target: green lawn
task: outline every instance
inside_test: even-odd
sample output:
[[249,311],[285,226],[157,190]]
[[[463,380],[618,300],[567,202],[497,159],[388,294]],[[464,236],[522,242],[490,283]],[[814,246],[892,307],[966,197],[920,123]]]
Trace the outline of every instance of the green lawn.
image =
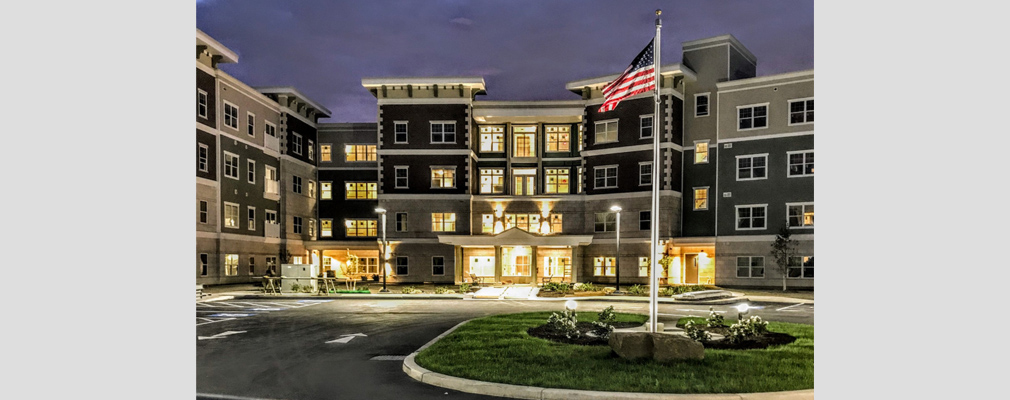
[[[705,360],[665,364],[652,361],[628,361],[611,354],[609,346],[584,346],[560,344],[529,336],[525,330],[546,323],[550,311],[492,316],[471,321],[418,354],[415,360],[418,365],[438,373],[476,380],[541,387],[609,391],[680,393],[741,393],[812,389],[814,380],[813,369],[813,325],[770,322],[768,327],[771,331],[787,333],[798,338],[795,342],[787,345],[758,350],[723,350],[705,349]],[[618,313],[618,321],[646,322],[647,317],[643,315]],[[596,312],[578,312],[579,322],[596,320]],[[684,324],[688,317],[678,322]]]

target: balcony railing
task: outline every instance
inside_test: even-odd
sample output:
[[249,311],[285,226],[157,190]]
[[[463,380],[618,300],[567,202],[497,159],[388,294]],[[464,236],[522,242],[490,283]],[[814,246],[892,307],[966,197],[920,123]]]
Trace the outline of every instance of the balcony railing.
[[280,184],[279,181],[267,179],[265,182],[265,188],[264,197],[276,200],[279,199],[279,188]]
[[266,148],[274,151],[279,153],[280,149],[279,144],[279,138],[275,136],[264,135],[264,140]]
[[268,222],[264,224],[265,226],[265,237],[278,238],[280,237],[280,224]]

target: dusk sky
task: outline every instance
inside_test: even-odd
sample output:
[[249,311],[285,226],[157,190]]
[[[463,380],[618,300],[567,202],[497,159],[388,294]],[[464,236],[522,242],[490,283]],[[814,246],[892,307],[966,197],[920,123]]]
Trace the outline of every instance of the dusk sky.
[[488,92],[476,100],[573,100],[581,97],[564,89],[566,82],[622,72],[654,35],[654,9],[663,9],[662,65],[681,62],[681,42],[726,34],[735,35],[757,58],[759,76],[814,68],[814,4],[813,0],[707,1],[510,0],[506,1],[427,0],[321,1],[198,0],[196,5],[197,27],[240,55],[238,64],[224,64],[220,68],[251,86],[292,86],[333,112],[331,117],[320,122],[376,122],[376,99],[359,84],[365,77],[484,76]]

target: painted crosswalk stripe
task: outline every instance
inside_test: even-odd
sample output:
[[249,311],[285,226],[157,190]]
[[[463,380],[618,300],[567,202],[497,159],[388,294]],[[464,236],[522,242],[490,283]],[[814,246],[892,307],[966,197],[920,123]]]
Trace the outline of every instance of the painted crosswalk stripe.
[[796,304],[780,308],[775,311],[781,311],[786,310],[790,308],[796,307],[804,304],[801,303],[797,303],[799,304]]

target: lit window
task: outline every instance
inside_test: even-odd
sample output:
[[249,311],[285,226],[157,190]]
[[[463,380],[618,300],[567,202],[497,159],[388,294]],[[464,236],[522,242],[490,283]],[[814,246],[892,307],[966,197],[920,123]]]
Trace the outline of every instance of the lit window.
[[531,247],[521,246],[515,247],[502,247],[502,276],[529,276],[531,267]]
[[456,218],[455,213],[432,213],[432,232],[451,232],[455,231],[455,226]]
[[544,270],[543,275],[548,276],[567,276],[571,273],[565,270],[571,266],[571,257],[544,257]]
[[302,192],[302,178],[297,176],[292,175],[292,191],[295,193],[301,194]]
[[505,230],[514,227],[532,233],[540,233],[541,228],[540,223],[540,214],[506,214],[505,219]]
[[408,265],[408,257],[404,256],[397,256],[395,262],[395,275],[408,275],[409,270]]
[[308,159],[310,160],[314,160],[315,150],[314,143],[311,139],[307,141]]
[[482,233],[494,233],[494,214],[482,214]]
[[321,223],[320,234],[321,237],[332,237],[332,219],[321,219]]
[[504,193],[504,176],[503,169],[480,169],[480,193],[484,194],[493,193]]
[[709,93],[702,94],[695,94],[695,116],[698,117],[709,116]]
[[377,274],[380,272],[378,258],[376,257],[359,257],[359,269],[361,273],[366,274]]
[[615,276],[615,269],[616,259],[613,257],[594,257],[594,276]]
[[291,137],[292,135],[291,143],[292,153],[294,154],[301,155],[302,153],[303,140],[302,136],[296,133],[292,132]]
[[651,211],[640,211],[640,230],[651,230]]
[[256,183],[256,165],[254,160],[248,158],[247,163],[247,182],[254,184]]
[[583,187],[583,182],[584,168],[582,167],[578,167],[577,174],[578,175],[577,182],[577,193],[582,193]]
[[813,123],[814,121],[814,99],[805,99],[803,100],[795,100],[789,102],[790,112],[790,116],[789,125]]
[[308,236],[313,239],[316,237],[316,231],[315,233],[316,225],[316,220],[313,218],[309,218],[308,227]]
[[408,143],[408,137],[407,122],[394,122],[394,143]]
[[787,278],[814,278],[814,256],[795,256],[789,258],[788,261]]
[[276,137],[276,126],[271,123],[267,121],[264,121],[265,125],[265,135],[271,136],[272,137]]
[[595,123],[595,144],[614,142],[618,140],[618,120],[614,120]]
[[198,116],[205,118],[209,117],[208,116],[208,95],[205,91],[198,89]]
[[651,266],[649,257],[639,257],[639,277],[649,277],[649,271]]
[[431,168],[431,188],[455,188],[455,183],[454,178],[455,170],[454,168]]
[[256,208],[249,206],[247,206],[247,229],[254,231],[256,230]]
[[239,264],[238,254],[225,254],[225,276],[233,276],[237,275],[238,268]]
[[320,182],[320,199],[328,200],[332,199],[332,182]]
[[255,136],[255,114],[251,113],[247,113],[247,134],[250,136]]
[[502,127],[480,127],[480,136],[481,142],[480,152],[504,152],[504,147],[503,136],[504,128]]
[[347,182],[345,185],[345,199],[377,199],[377,183],[371,182]]
[[238,128],[238,124],[237,120],[238,116],[238,108],[235,106],[225,101],[224,104],[224,124],[227,126],[237,130]]
[[653,134],[653,115],[649,115],[645,116],[640,116],[640,138],[652,138]]
[[545,192],[548,193],[568,194],[570,190],[569,186],[570,178],[570,170],[567,168],[550,168],[545,170],[546,180],[546,187]]
[[455,129],[456,127],[455,122],[431,122],[431,143],[455,143]]
[[787,204],[788,223],[789,227],[804,228],[814,227],[814,203],[805,203],[803,204]]
[[351,237],[356,237],[377,236],[377,220],[373,219],[345,219],[346,236]]
[[746,180],[767,179],[767,154],[763,155],[736,156],[737,166],[737,181]]
[[512,195],[534,195],[536,184],[535,186],[536,176],[536,169],[531,168],[525,169],[513,169],[513,175],[514,185]]
[[229,203],[225,202],[224,205],[224,227],[228,228],[232,228],[236,229],[239,228],[239,204]]
[[315,194],[316,186],[314,181],[313,180],[309,180],[307,185],[308,189],[308,197],[311,198],[315,198]]
[[209,223],[209,203],[206,201],[199,201],[199,223]]
[[639,163],[640,186],[652,184],[652,162],[645,162],[643,163]]
[[303,221],[302,217],[294,216],[292,218],[293,233],[297,234],[301,234],[303,231]]
[[395,169],[394,186],[396,188],[408,188],[408,166],[397,166],[393,168]]
[[739,278],[764,278],[764,258],[759,256],[744,256],[742,257],[737,257],[737,272],[736,276]]
[[550,233],[563,233],[563,219],[562,214],[550,214]]
[[279,180],[277,170],[276,168],[268,165],[265,165],[265,192],[273,194],[279,194]]
[[545,128],[547,136],[547,147],[546,151],[551,152],[566,152],[570,151],[570,144],[571,138],[569,126],[549,126]]
[[767,127],[767,105],[755,105],[751,106],[746,106],[738,107],[738,130],[743,130],[763,128]]
[[612,212],[605,212],[603,213],[595,213],[595,232],[612,232],[616,230],[616,213]]
[[701,188],[694,188],[694,206],[693,210],[708,210],[708,187],[703,187]]
[[441,276],[445,274],[445,270],[444,257],[438,256],[434,256],[436,257],[432,257],[432,275]]
[[709,143],[707,141],[703,142],[695,142],[695,159],[694,163],[697,164],[704,163],[708,163],[708,148]]
[[329,162],[332,160],[331,157],[332,152],[330,144],[320,144],[320,161],[325,162]]
[[606,166],[604,167],[595,167],[594,170],[595,181],[594,188],[600,189],[601,188],[617,188],[617,166]]
[[797,152],[788,152],[789,164],[788,175],[789,177],[812,176],[814,175],[814,151],[799,151]]
[[239,157],[233,153],[224,152],[224,175],[229,178],[238,179],[239,169]]
[[206,144],[198,143],[198,170],[202,172],[209,172],[209,148]]
[[353,162],[376,161],[376,145],[345,145],[345,161],[349,162]]
[[536,127],[532,126],[520,126],[518,127],[513,127],[513,136],[514,146],[513,157],[536,157]]
[[395,213],[395,220],[396,226],[395,228],[397,232],[405,232],[407,224],[407,213]]
[[739,230],[748,230],[765,229],[766,209],[766,205],[755,206],[750,205],[746,206],[737,206],[737,221],[736,228]]

